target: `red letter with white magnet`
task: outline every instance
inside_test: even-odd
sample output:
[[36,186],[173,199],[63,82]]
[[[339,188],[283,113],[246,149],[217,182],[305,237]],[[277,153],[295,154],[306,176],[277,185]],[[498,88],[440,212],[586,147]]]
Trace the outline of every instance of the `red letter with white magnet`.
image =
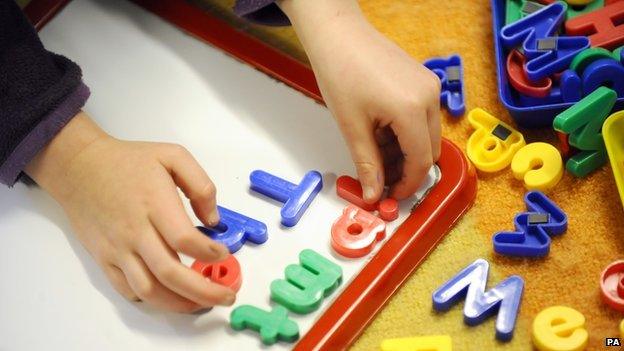
[[334,250],[345,257],[356,258],[364,256],[372,251],[376,243],[384,239],[386,226],[384,221],[370,213],[360,208],[353,205],[349,205],[343,210],[343,214],[336,220],[332,226],[331,233],[332,238],[331,243]]
[[205,277],[213,282],[227,287],[236,292],[240,290],[242,283],[242,278],[240,265],[237,259],[233,255],[229,254],[223,261],[207,263],[197,260],[192,264],[191,268],[200,273]]

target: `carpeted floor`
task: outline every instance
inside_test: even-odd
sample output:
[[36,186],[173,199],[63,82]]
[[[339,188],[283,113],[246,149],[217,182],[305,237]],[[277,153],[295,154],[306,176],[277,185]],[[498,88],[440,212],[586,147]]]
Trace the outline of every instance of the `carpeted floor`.
[[[513,228],[513,216],[524,209],[523,197],[525,190],[508,169],[495,174],[479,174],[479,190],[475,205],[393,298],[351,350],[377,350],[382,340],[388,338],[438,334],[452,335],[454,350],[531,350],[530,326],[536,314],[544,308],[555,305],[569,306],[583,313],[590,336],[589,350],[604,349],[604,338],[619,336],[618,325],[623,316],[606,307],[600,300],[598,280],[601,272],[609,263],[622,257],[624,246],[624,216],[610,168],[606,166],[584,179],[577,179],[567,174],[549,196],[569,215],[569,229],[565,234],[553,240],[550,254],[544,259],[510,259],[493,253],[491,239],[494,232]],[[508,123],[513,121],[498,100],[497,93],[490,5],[487,0],[446,1],[430,0],[360,0],[363,10],[374,25],[418,60],[458,53],[464,58],[468,109],[481,107]],[[511,274],[518,274],[525,279],[525,290],[514,338],[510,343],[498,343],[494,337],[494,317],[474,328],[464,325],[462,319],[462,302],[443,315],[432,311],[431,294],[440,284],[477,258],[486,258],[491,264],[488,288]],[[245,25],[249,31],[303,60],[304,54],[291,29],[276,29]],[[443,121],[443,135],[463,147],[472,131],[466,118],[454,119],[446,115]],[[528,142],[542,140],[558,145],[551,130],[523,131]],[[216,8],[227,9],[233,0],[207,0]]]
[[[531,350],[530,327],[534,316],[544,308],[555,305],[566,305],[584,313],[590,337],[589,350],[604,349],[604,338],[618,336],[618,324],[623,316],[607,308],[600,300],[598,281],[600,272],[611,262],[621,257],[624,249],[624,216],[610,168],[606,166],[584,179],[577,179],[567,174],[550,195],[569,216],[569,230],[562,236],[554,239],[549,256],[538,260],[509,259],[492,253],[491,237],[496,231],[513,228],[513,216],[524,209],[523,198],[524,189],[508,170],[493,174],[479,174],[479,192],[474,206],[392,299],[351,350],[378,350],[382,340],[388,338],[438,334],[452,335],[454,350]],[[508,123],[512,121],[498,99],[493,49],[490,6],[487,0],[446,1],[432,0],[360,0],[363,10],[374,25],[418,60],[458,53],[464,58],[468,110],[480,106]],[[432,311],[431,294],[440,284],[477,258],[484,258],[491,262],[488,288],[513,273],[524,278],[526,286],[514,338],[510,343],[498,343],[494,337],[494,317],[475,327],[465,326],[462,321],[462,302],[443,315]],[[219,13],[233,23],[242,27],[305,62],[305,56],[291,28],[272,28],[250,25],[237,20],[228,11],[234,0],[194,0]],[[443,122],[443,135],[463,147],[472,131],[466,118],[455,119],[445,115]],[[556,144],[552,131],[524,131],[527,141],[545,140]]]

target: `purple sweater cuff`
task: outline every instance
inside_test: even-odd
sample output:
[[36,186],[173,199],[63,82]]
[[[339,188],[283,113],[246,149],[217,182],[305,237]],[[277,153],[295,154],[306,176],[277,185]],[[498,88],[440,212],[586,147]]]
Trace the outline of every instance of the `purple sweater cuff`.
[[275,26],[283,26],[290,25],[290,21],[287,17],[275,3],[275,0],[237,0],[233,9],[235,13],[239,16],[260,24]]
[[90,94],[89,88],[85,84],[81,82],[75,90],[66,97],[64,101],[53,110],[21,141],[0,167],[0,183],[12,186],[17,181],[25,167],[49,141],[55,137],[58,133],[80,110],[84,105]]

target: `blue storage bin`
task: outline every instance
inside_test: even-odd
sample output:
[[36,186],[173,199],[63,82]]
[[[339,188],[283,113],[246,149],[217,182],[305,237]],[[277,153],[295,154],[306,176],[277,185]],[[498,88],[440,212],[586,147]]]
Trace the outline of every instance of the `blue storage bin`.
[[[548,127],[552,128],[552,122],[556,115],[573,105],[573,103],[564,103],[548,104],[533,106],[523,106],[519,103],[520,99],[519,95],[510,85],[507,78],[506,67],[506,59],[508,52],[503,46],[499,37],[499,32],[505,23],[505,0],[491,0],[492,10],[495,53],[498,79],[498,91],[500,100],[518,125],[525,128],[535,128]],[[624,109],[624,97],[619,97],[615,105],[615,111]]]

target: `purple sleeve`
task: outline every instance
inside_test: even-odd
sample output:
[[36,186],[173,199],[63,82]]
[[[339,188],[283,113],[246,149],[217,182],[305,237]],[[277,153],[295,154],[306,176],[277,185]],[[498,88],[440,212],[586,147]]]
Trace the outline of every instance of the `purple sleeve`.
[[28,163],[76,114],[84,104],[89,94],[88,88],[82,83],[82,73],[79,66],[67,58],[47,51],[39,39],[36,32],[13,0],[0,0],[0,183],[12,186],[17,180]]
[[40,120],[38,124],[26,135],[9,155],[5,162],[0,166],[0,183],[12,186],[19,178],[28,162],[35,157],[40,150],[78,113],[88,98],[90,94],[89,88],[81,82],[76,89],[72,92],[54,109],[48,114]]
[[234,6],[234,11],[236,15],[257,23],[272,26],[283,26],[290,25],[289,19],[287,17],[275,3],[275,0],[237,0]]

